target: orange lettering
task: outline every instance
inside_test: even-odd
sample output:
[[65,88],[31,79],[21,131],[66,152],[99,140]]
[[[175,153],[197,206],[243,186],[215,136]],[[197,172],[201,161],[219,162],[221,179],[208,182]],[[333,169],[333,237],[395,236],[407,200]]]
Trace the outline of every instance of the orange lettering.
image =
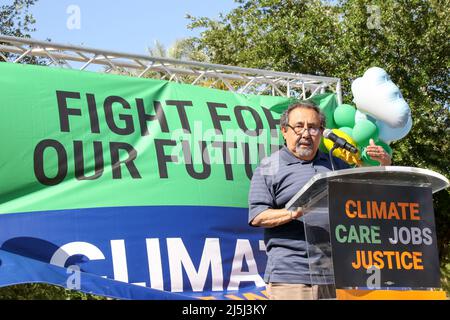
[[364,269],[368,269],[369,268],[373,265],[372,256],[372,252],[370,251],[361,251],[361,264]]
[[405,257],[407,257],[412,260],[412,255],[408,252],[402,252],[401,255],[402,267],[406,270],[410,270],[413,266],[411,262],[407,264],[405,260]]
[[406,208],[409,207],[410,204],[406,202],[400,202],[396,204],[401,208],[402,214],[402,220],[406,220],[407,219],[407,215]]
[[372,201],[372,216],[373,218],[382,219],[386,219],[387,213],[387,208],[385,200],[380,202],[380,206],[379,208],[376,201]]
[[375,251],[373,255],[373,258],[376,262],[375,267],[376,265],[379,269],[383,269],[384,267],[384,262],[382,258],[383,257],[383,253],[380,251]]
[[423,266],[421,256],[422,258],[422,252],[413,252],[413,265],[415,270],[423,270],[424,268]]
[[358,269],[361,268],[361,256],[362,254],[360,250],[357,250],[356,253],[356,257],[355,261],[351,264],[354,269]]
[[410,203],[410,215],[411,220],[420,220],[420,217],[418,215],[416,216],[419,212],[419,204],[417,203]]
[[361,201],[358,200],[357,202],[358,208],[358,218],[365,219],[363,218],[367,218],[367,217],[364,213],[363,215]]
[[388,265],[388,269],[393,269],[392,260],[392,256],[396,253],[393,251],[384,251],[384,254],[387,258]]
[[352,208],[356,207],[356,205],[355,201],[351,200],[347,200],[347,201],[345,205],[345,211],[348,217],[351,218],[355,218],[357,216],[357,212],[356,211],[350,212],[350,206],[354,207]]
[[398,213],[395,203],[391,202],[389,208],[388,219],[392,219],[393,215],[398,221],[400,218],[398,214]]
[[401,263],[400,259],[399,254],[397,251],[395,255],[396,261],[396,265],[398,270],[400,270],[402,266]]
[[367,216],[369,218],[373,217],[372,216],[371,207],[371,203],[372,202],[368,201],[366,202]]

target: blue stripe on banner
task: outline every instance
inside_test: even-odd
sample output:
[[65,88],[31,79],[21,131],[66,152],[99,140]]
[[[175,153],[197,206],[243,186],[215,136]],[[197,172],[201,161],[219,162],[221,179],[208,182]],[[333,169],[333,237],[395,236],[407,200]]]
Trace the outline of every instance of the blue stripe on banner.
[[[248,209],[240,208],[188,206],[151,206],[147,207],[129,207],[95,208],[0,215],[2,230],[0,237],[1,250],[39,261],[46,264],[50,263],[62,267],[79,266],[81,272],[117,280],[123,282],[193,297],[211,297],[219,299],[245,297],[247,293],[253,298],[265,298],[261,292],[265,289],[262,276],[266,262],[266,256],[262,239],[263,235],[262,229],[249,227],[247,221]],[[44,267],[39,269],[32,281],[39,281],[39,274],[45,283],[47,276]],[[11,284],[8,275],[1,275],[0,286]],[[117,290],[124,294],[120,298],[137,298],[124,291]],[[106,292],[97,294],[112,295]],[[11,278],[15,277],[13,268]]]
[[53,265],[0,250],[0,282],[4,285],[13,285],[27,283],[47,283],[88,293],[106,296],[114,298],[123,298],[145,300],[143,299],[176,300],[194,300],[194,297],[142,287],[101,277],[97,275],[86,273],[73,268],[65,268]]

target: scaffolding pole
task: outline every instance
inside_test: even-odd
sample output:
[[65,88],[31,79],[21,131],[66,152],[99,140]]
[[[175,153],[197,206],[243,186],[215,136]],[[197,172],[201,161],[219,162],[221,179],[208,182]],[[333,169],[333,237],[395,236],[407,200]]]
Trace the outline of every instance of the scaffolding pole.
[[218,88],[244,94],[271,95],[308,98],[325,91],[335,92],[340,103],[342,99],[340,78],[327,77],[303,74],[291,73],[216,64],[126,53],[72,45],[67,45],[27,38],[20,38],[0,35],[0,60],[12,63],[27,63],[27,58],[38,57],[48,66],[108,73],[123,74],[136,77],[154,78],[202,86]]

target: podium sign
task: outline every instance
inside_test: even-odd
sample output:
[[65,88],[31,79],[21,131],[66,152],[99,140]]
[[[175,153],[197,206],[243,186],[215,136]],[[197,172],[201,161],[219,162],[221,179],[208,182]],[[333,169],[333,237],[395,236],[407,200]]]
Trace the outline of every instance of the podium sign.
[[353,288],[357,287],[370,289],[393,288],[440,288],[438,253],[434,216],[432,204],[432,189],[428,187],[402,186],[396,185],[335,181],[328,181],[330,237],[336,289]]
[[319,173],[309,180],[286,205],[287,209],[302,207],[305,214],[299,219],[304,228],[311,280],[311,284],[325,284],[335,289],[336,299],[445,299],[445,292],[440,289],[440,274],[433,208],[432,194],[450,186],[448,179],[438,173],[426,169],[407,167],[385,167],[380,166],[348,169]]

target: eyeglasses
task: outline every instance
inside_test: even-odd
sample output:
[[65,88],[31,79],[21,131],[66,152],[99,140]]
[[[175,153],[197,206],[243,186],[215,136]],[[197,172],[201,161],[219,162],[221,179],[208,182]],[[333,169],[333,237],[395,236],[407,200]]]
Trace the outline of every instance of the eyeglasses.
[[320,132],[321,128],[322,127],[306,127],[298,125],[299,126],[292,127],[291,125],[287,124],[287,126],[291,128],[297,135],[302,135],[306,128],[307,129],[309,134],[313,136],[317,135]]

